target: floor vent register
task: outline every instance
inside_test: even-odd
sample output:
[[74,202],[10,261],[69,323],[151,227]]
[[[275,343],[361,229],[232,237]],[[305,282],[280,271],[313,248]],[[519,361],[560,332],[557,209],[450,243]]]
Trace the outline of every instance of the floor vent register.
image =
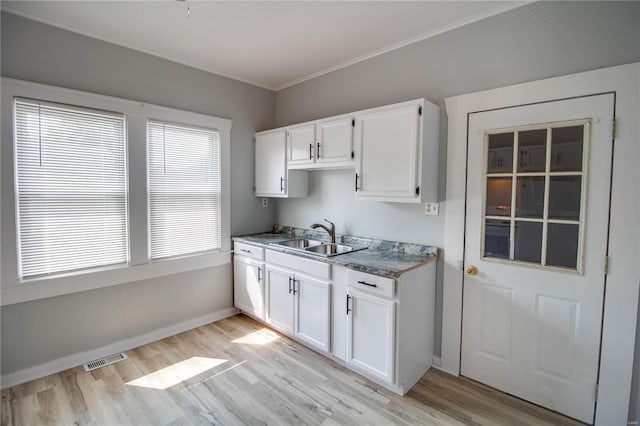
[[89,372],[105,366],[109,365],[128,359],[127,355],[124,353],[120,353],[112,355],[96,360],[83,364],[84,370],[87,372]]

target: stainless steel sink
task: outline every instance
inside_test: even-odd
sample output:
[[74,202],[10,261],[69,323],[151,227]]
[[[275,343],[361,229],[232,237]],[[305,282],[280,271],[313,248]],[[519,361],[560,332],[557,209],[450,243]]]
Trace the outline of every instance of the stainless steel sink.
[[304,249],[320,245],[323,243],[319,240],[309,239],[291,239],[293,240],[288,240],[275,243],[272,244],[295,249]]
[[333,243],[324,243],[320,240],[308,239],[292,239],[289,240],[271,243],[271,244],[315,255],[326,257],[330,257],[365,249],[368,248],[365,246],[360,246],[356,247]]
[[367,247],[355,247],[338,244],[325,243],[327,244],[323,244],[305,249],[307,252],[320,255],[329,257],[351,252],[363,249]]

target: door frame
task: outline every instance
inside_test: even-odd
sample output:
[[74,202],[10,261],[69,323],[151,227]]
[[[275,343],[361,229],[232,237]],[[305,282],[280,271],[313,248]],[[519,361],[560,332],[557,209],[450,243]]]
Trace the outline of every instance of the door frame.
[[[640,161],[640,126],[636,120],[640,113],[639,88],[640,62],[559,77],[447,98],[445,104],[448,117],[447,163],[444,246],[443,313],[442,322],[441,369],[453,375],[460,375],[465,214],[466,198],[467,131],[469,113],[477,112],[608,92],[615,92],[614,114],[618,120],[613,155],[609,242],[610,269],[606,277],[600,360],[599,385],[595,419],[597,424],[626,424],[629,408],[635,345],[640,268],[640,227],[637,219],[640,215],[640,194],[636,187],[640,177],[637,165]],[[629,181],[636,192],[629,193]]]

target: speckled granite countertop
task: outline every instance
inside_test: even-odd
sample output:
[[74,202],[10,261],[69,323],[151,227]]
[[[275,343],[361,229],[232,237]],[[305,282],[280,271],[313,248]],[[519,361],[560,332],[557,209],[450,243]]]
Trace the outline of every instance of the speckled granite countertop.
[[433,261],[437,260],[437,247],[408,243],[372,239],[341,235],[336,235],[336,242],[354,246],[367,246],[367,249],[344,254],[332,257],[324,257],[272,244],[278,242],[296,238],[312,238],[329,242],[327,233],[323,231],[318,231],[274,225],[273,231],[269,233],[235,236],[232,240],[263,246],[268,249],[300,256],[322,262],[344,266],[351,269],[395,279],[404,273],[415,268]]

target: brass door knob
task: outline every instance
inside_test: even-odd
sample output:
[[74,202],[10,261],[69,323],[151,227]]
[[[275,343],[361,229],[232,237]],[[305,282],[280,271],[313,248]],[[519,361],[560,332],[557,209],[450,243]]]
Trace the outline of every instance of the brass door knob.
[[466,268],[466,273],[469,275],[477,275],[478,271],[477,267],[472,265],[471,265]]

